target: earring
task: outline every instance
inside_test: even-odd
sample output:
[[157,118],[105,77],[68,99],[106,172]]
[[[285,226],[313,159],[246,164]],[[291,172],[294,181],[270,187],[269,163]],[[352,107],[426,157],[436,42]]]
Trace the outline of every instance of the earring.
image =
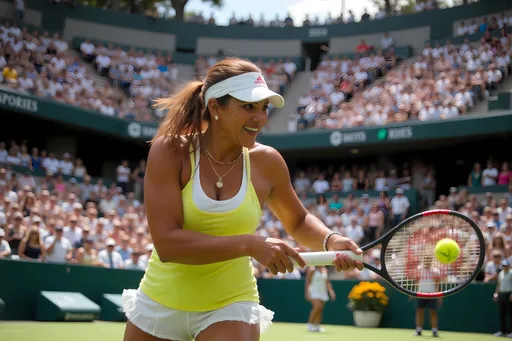
[[214,119],[218,121],[219,119],[220,118],[216,115],[215,114]]

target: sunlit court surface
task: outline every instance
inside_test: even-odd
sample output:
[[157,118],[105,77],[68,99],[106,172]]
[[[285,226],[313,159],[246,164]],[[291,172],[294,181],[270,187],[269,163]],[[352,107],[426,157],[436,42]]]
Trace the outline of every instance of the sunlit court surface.
[[[27,340],[50,341],[101,341],[122,340],[125,323],[119,323],[100,322],[86,323],[16,322],[0,322],[0,341],[23,341]],[[296,341],[319,340],[325,341],[354,340],[399,341],[429,339],[433,339],[429,331],[424,331],[422,336],[418,337],[413,335],[414,330],[408,329],[362,328],[350,326],[343,326],[325,325],[326,332],[321,333],[307,332],[305,324],[274,323],[268,331],[262,335],[262,341],[280,341],[285,340]],[[446,332],[441,331],[439,339],[454,341],[484,341],[497,340],[491,335],[468,333]]]

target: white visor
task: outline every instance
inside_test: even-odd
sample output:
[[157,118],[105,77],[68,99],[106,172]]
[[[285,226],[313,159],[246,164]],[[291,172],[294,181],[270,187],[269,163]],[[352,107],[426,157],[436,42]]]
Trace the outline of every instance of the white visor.
[[205,98],[205,106],[211,98],[218,98],[229,95],[241,101],[250,103],[257,102],[267,99],[274,106],[280,108],[284,106],[284,98],[280,95],[270,90],[261,74],[256,72],[250,72],[229,78],[213,85],[206,91]]

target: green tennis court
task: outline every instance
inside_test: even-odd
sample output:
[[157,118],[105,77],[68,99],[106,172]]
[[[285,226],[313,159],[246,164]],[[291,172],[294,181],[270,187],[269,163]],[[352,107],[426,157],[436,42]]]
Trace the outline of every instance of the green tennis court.
[[[27,340],[50,341],[111,341],[122,340],[124,329],[124,323],[108,323],[104,322],[82,323],[73,323],[69,322],[59,323],[33,322],[1,322],[0,327],[0,341],[23,341]],[[275,323],[268,332],[262,336],[262,341],[280,341],[284,340],[299,341],[321,340],[326,341],[355,340],[403,341],[410,340],[433,339],[429,330],[425,331],[422,337],[413,336],[413,330],[403,329],[380,329],[360,328],[348,326],[323,326],[327,329],[325,333],[308,333],[304,324]],[[440,339],[454,341],[484,341],[497,340],[493,335],[447,332],[440,330]]]

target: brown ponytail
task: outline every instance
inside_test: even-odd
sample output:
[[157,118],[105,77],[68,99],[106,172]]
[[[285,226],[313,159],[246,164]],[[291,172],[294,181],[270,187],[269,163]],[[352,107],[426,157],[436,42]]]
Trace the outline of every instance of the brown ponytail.
[[[207,128],[207,124],[210,120],[210,114],[207,109],[205,111],[204,95],[210,86],[227,79],[248,72],[257,72],[262,73],[260,69],[250,61],[237,58],[225,58],[214,65],[209,71],[204,82],[200,81],[192,81],[186,84],[181,91],[167,98],[156,99],[154,107],[160,110],[167,110],[166,118],[161,122],[156,134],[150,142],[153,143],[158,138],[162,136],[170,136],[174,138],[181,136],[185,137],[187,141],[184,147],[188,147],[192,142],[194,136],[201,133]],[[231,96],[227,95],[216,100],[222,107],[226,104]]]
[[160,110],[165,110],[169,112],[161,123],[156,134],[150,142],[152,144],[159,137],[169,135],[173,137],[177,137],[181,135],[186,135],[187,141],[187,147],[192,142],[193,135],[202,132],[203,126],[202,113],[204,109],[202,89],[204,83],[200,81],[192,81],[184,86],[182,90],[170,97],[157,99],[155,103],[154,107]]

